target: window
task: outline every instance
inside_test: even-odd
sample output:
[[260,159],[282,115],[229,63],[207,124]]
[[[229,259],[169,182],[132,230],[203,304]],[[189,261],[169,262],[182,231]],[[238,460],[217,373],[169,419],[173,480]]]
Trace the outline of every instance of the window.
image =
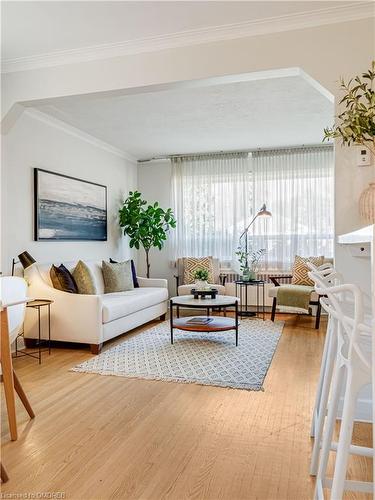
[[249,235],[250,244],[254,249],[267,248],[267,253],[262,265],[267,270],[289,270],[295,254],[333,256],[333,147],[320,147],[258,152],[251,155],[240,153],[172,158],[173,177],[172,182],[174,208],[178,224],[173,236],[173,257],[213,255],[229,265],[235,262],[234,254],[238,245],[238,238],[254,213],[265,203],[274,216],[270,219],[264,220],[258,219],[251,228]]

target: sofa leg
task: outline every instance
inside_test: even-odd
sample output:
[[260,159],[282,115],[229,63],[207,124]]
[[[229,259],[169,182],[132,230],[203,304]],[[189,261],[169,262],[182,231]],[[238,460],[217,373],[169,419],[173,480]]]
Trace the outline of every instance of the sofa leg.
[[92,354],[96,354],[94,355],[100,354],[103,344],[104,343],[99,343],[101,344],[90,344],[90,349]]
[[161,320],[159,321],[165,321],[166,319],[166,313],[165,313],[161,315],[159,319]]
[[271,315],[271,321],[273,321],[274,323],[276,310],[277,299],[275,296],[273,299]]

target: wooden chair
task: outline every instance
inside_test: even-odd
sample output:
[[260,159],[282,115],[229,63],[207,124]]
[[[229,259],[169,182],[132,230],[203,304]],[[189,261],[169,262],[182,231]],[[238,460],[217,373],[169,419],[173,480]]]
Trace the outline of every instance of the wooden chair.
[[34,413],[19,380],[16,375],[13,369],[11,350],[11,345],[17,336],[22,326],[24,320],[26,304],[28,300],[26,295],[27,285],[23,278],[15,277],[2,277],[0,280],[0,301],[1,323],[0,358],[8,418],[11,440],[17,440],[17,429],[15,403],[15,393],[16,391],[30,417],[34,418]]
[[[271,317],[271,321],[274,321],[276,312],[277,302],[277,296],[278,290],[276,289],[284,284],[290,284],[293,275],[277,275],[275,276],[269,276],[269,278],[275,286],[269,290],[269,297],[273,298]],[[320,324],[321,310],[320,295],[314,290],[311,295],[309,306],[317,306],[315,325],[315,329],[319,329]],[[329,258],[325,258],[323,264],[317,267],[310,262],[306,262],[306,266],[312,271],[333,269],[333,259]]]
[[[277,305],[277,291],[278,293],[277,287],[279,287],[283,284],[290,284],[292,277],[292,275],[281,275],[277,276],[269,276],[269,278],[275,286],[275,288],[270,288],[269,292],[269,296],[273,298],[271,316],[271,321],[275,320],[276,309]],[[315,323],[315,328],[319,329],[320,324],[321,310],[320,298],[318,294],[314,290],[311,294],[311,298],[308,306],[317,306],[316,316]],[[282,279],[283,283],[280,283]]]

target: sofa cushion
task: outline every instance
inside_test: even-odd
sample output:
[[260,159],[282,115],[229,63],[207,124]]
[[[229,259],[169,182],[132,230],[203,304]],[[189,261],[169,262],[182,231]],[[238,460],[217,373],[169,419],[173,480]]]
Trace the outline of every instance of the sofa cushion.
[[156,288],[150,287],[144,288],[140,287],[129,291],[101,295],[103,307],[102,310],[102,319],[104,324],[114,320],[163,302],[168,299],[168,290],[165,288]]
[[52,265],[50,272],[50,278],[54,288],[63,291],[70,293],[78,294],[78,288],[73,276],[65,266],[62,264],[59,266]]
[[102,267],[103,277],[105,288],[105,293],[121,292],[134,289],[134,287],[131,268],[131,264],[130,260],[124,262],[118,263],[108,263],[102,260]]
[[72,273],[78,288],[78,292],[81,294],[93,295],[97,294],[97,290],[93,273],[90,269],[84,262],[80,260]]
[[[182,285],[178,287],[178,295],[190,295],[192,290],[190,289],[195,288],[195,284],[189,284],[187,285]],[[210,286],[218,290],[218,294],[221,295],[225,295],[225,287],[221,285],[212,284],[208,286]]]
[[[133,286],[134,288],[138,288],[139,286],[136,270],[135,265],[133,259],[131,259],[131,270],[132,274]],[[118,263],[118,261],[114,260],[111,257],[109,260],[110,263]]]

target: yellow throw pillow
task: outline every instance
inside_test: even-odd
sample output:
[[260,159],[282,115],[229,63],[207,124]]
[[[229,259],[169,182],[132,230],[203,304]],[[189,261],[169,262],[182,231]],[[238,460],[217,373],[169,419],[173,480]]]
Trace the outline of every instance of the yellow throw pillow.
[[208,271],[208,283],[213,283],[214,276],[213,267],[212,257],[196,258],[192,257],[188,257],[183,259],[184,274],[183,280],[185,285],[190,284],[194,284],[196,280],[193,274],[198,270],[203,269]]
[[318,267],[324,263],[324,256],[312,257],[301,257],[296,255],[292,270],[292,284],[310,286],[314,286],[314,282],[308,277],[308,273],[310,270],[306,264],[307,261],[313,264]]
[[79,260],[72,274],[75,281],[77,285],[79,295],[80,294],[84,294],[93,295],[97,294],[97,292],[94,277],[91,271],[87,265],[83,261]]

